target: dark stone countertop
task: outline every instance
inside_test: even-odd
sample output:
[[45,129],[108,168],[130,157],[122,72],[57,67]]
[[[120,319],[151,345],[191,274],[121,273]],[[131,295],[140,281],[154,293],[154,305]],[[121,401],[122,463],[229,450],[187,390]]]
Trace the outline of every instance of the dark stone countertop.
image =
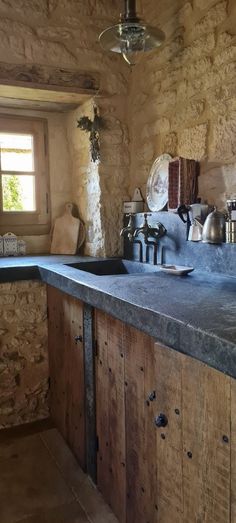
[[227,374],[236,378],[236,278],[216,273],[205,272],[196,270],[185,277],[175,276],[161,272],[141,274],[109,276],[97,276],[69,267],[63,264],[93,259],[88,257],[70,256],[54,256],[47,255],[18,258],[0,258],[0,282],[13,281],[25,279],[39,279],[72,295],[95,307],[99,308],[128,323],[152,336],[162,343],[191,356]]

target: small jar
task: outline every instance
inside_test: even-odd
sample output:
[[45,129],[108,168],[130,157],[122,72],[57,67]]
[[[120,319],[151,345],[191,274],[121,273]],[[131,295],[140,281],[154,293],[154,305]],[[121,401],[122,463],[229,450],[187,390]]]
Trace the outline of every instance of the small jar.
[[3,238],[4,237],[0,236],[0,257],[4,256],[4,243]]
[[20,239],[19,241],[18,239],[17,245],[18,251],[18,255],[22,255],[22,256],[26,254],[26,242],[24,240]]
[[4,256],[17,256],[18,254],[17,242],[17,238],[16,235],[10,232],[8,233],[7,233],[3,236],[4,250]]
[[226,243],[236,243],[236,221],[227,221],[226,224]]
[[236,221],[236,198],[232,198],[234,199],[228,199],[227,202],[227,207],[229,216],[229,220]]

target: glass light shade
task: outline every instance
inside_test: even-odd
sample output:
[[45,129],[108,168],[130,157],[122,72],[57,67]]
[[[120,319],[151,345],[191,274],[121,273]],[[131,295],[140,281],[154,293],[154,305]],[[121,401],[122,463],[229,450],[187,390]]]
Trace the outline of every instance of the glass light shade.
[[123,22],[106,29],[100,34],[99,39],[100,43],[104,50],[120,53],[127,56],[130,53],[149,51],[160,46],[165,39],[165,34],[160,30],[156,28],[148,26],[142,22]]

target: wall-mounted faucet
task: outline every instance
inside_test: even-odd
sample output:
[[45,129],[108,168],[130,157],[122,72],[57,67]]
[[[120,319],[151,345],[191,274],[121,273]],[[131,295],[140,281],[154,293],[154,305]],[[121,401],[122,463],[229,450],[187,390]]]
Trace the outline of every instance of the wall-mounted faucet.
[[[157,222],[156,227],[150,226],[148,222],[147,214],[145,212],[144,217],[144,222],[142,226],[135,229],[133,235],[134,239],[135,238],[141,233],[144,237],[144,242],[146,246],[146,261],[149,261],[149,252],[150,246],[153,246],[153,264],[157,265],[157,240],[161,238],[165,235],[167,231],[163,224],[159,222]],[[150,237],[154,239],[151,241],[149,240]]]
[[142,226],[134,230],[134,237],[138,236],[139,234],[143,234],[145,242],[145,243],[148,242],[148,238],[151,237],[157,239],[155,240],[159,239],[165,235],[167,231],[163,224],[159,222],[157,222],[156,227],[150,226],[148,223],[147,215],[145,212],[144,217],[144,222]]
[[135,239],[134,235],[136,228],[135,230],[134,221],[134,216],[135,215],[131,214],[129,216],[129,221],[127,226],[121,229],[120,234],[120,236],[125,236],[126,233],[130,242],[134,243],[139,245],[139,261],[142,262],[143,262],[143,248],[142,241],[137,239]]
[[135,231],[134,222],[134,216],[133,214],[129,214],[129,221],[127,226],[121,229],[120,234],[120,236],[125,236],[123,235],[127,234],[129,240],[132,241],[134,232]]

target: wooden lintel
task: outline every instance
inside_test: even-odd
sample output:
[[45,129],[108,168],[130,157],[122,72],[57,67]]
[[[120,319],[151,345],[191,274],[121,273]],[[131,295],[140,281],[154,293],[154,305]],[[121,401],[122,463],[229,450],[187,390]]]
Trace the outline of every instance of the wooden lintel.
[[91,96],[97,92],[99,88],[99,76],[95,73],[91,73],[68,69],[41,65],[9,64],[0,61],[0,84],[8,86],[18,86],[24,88],[38,89],[54,91],[72,92],[82,94],[91,94]]

